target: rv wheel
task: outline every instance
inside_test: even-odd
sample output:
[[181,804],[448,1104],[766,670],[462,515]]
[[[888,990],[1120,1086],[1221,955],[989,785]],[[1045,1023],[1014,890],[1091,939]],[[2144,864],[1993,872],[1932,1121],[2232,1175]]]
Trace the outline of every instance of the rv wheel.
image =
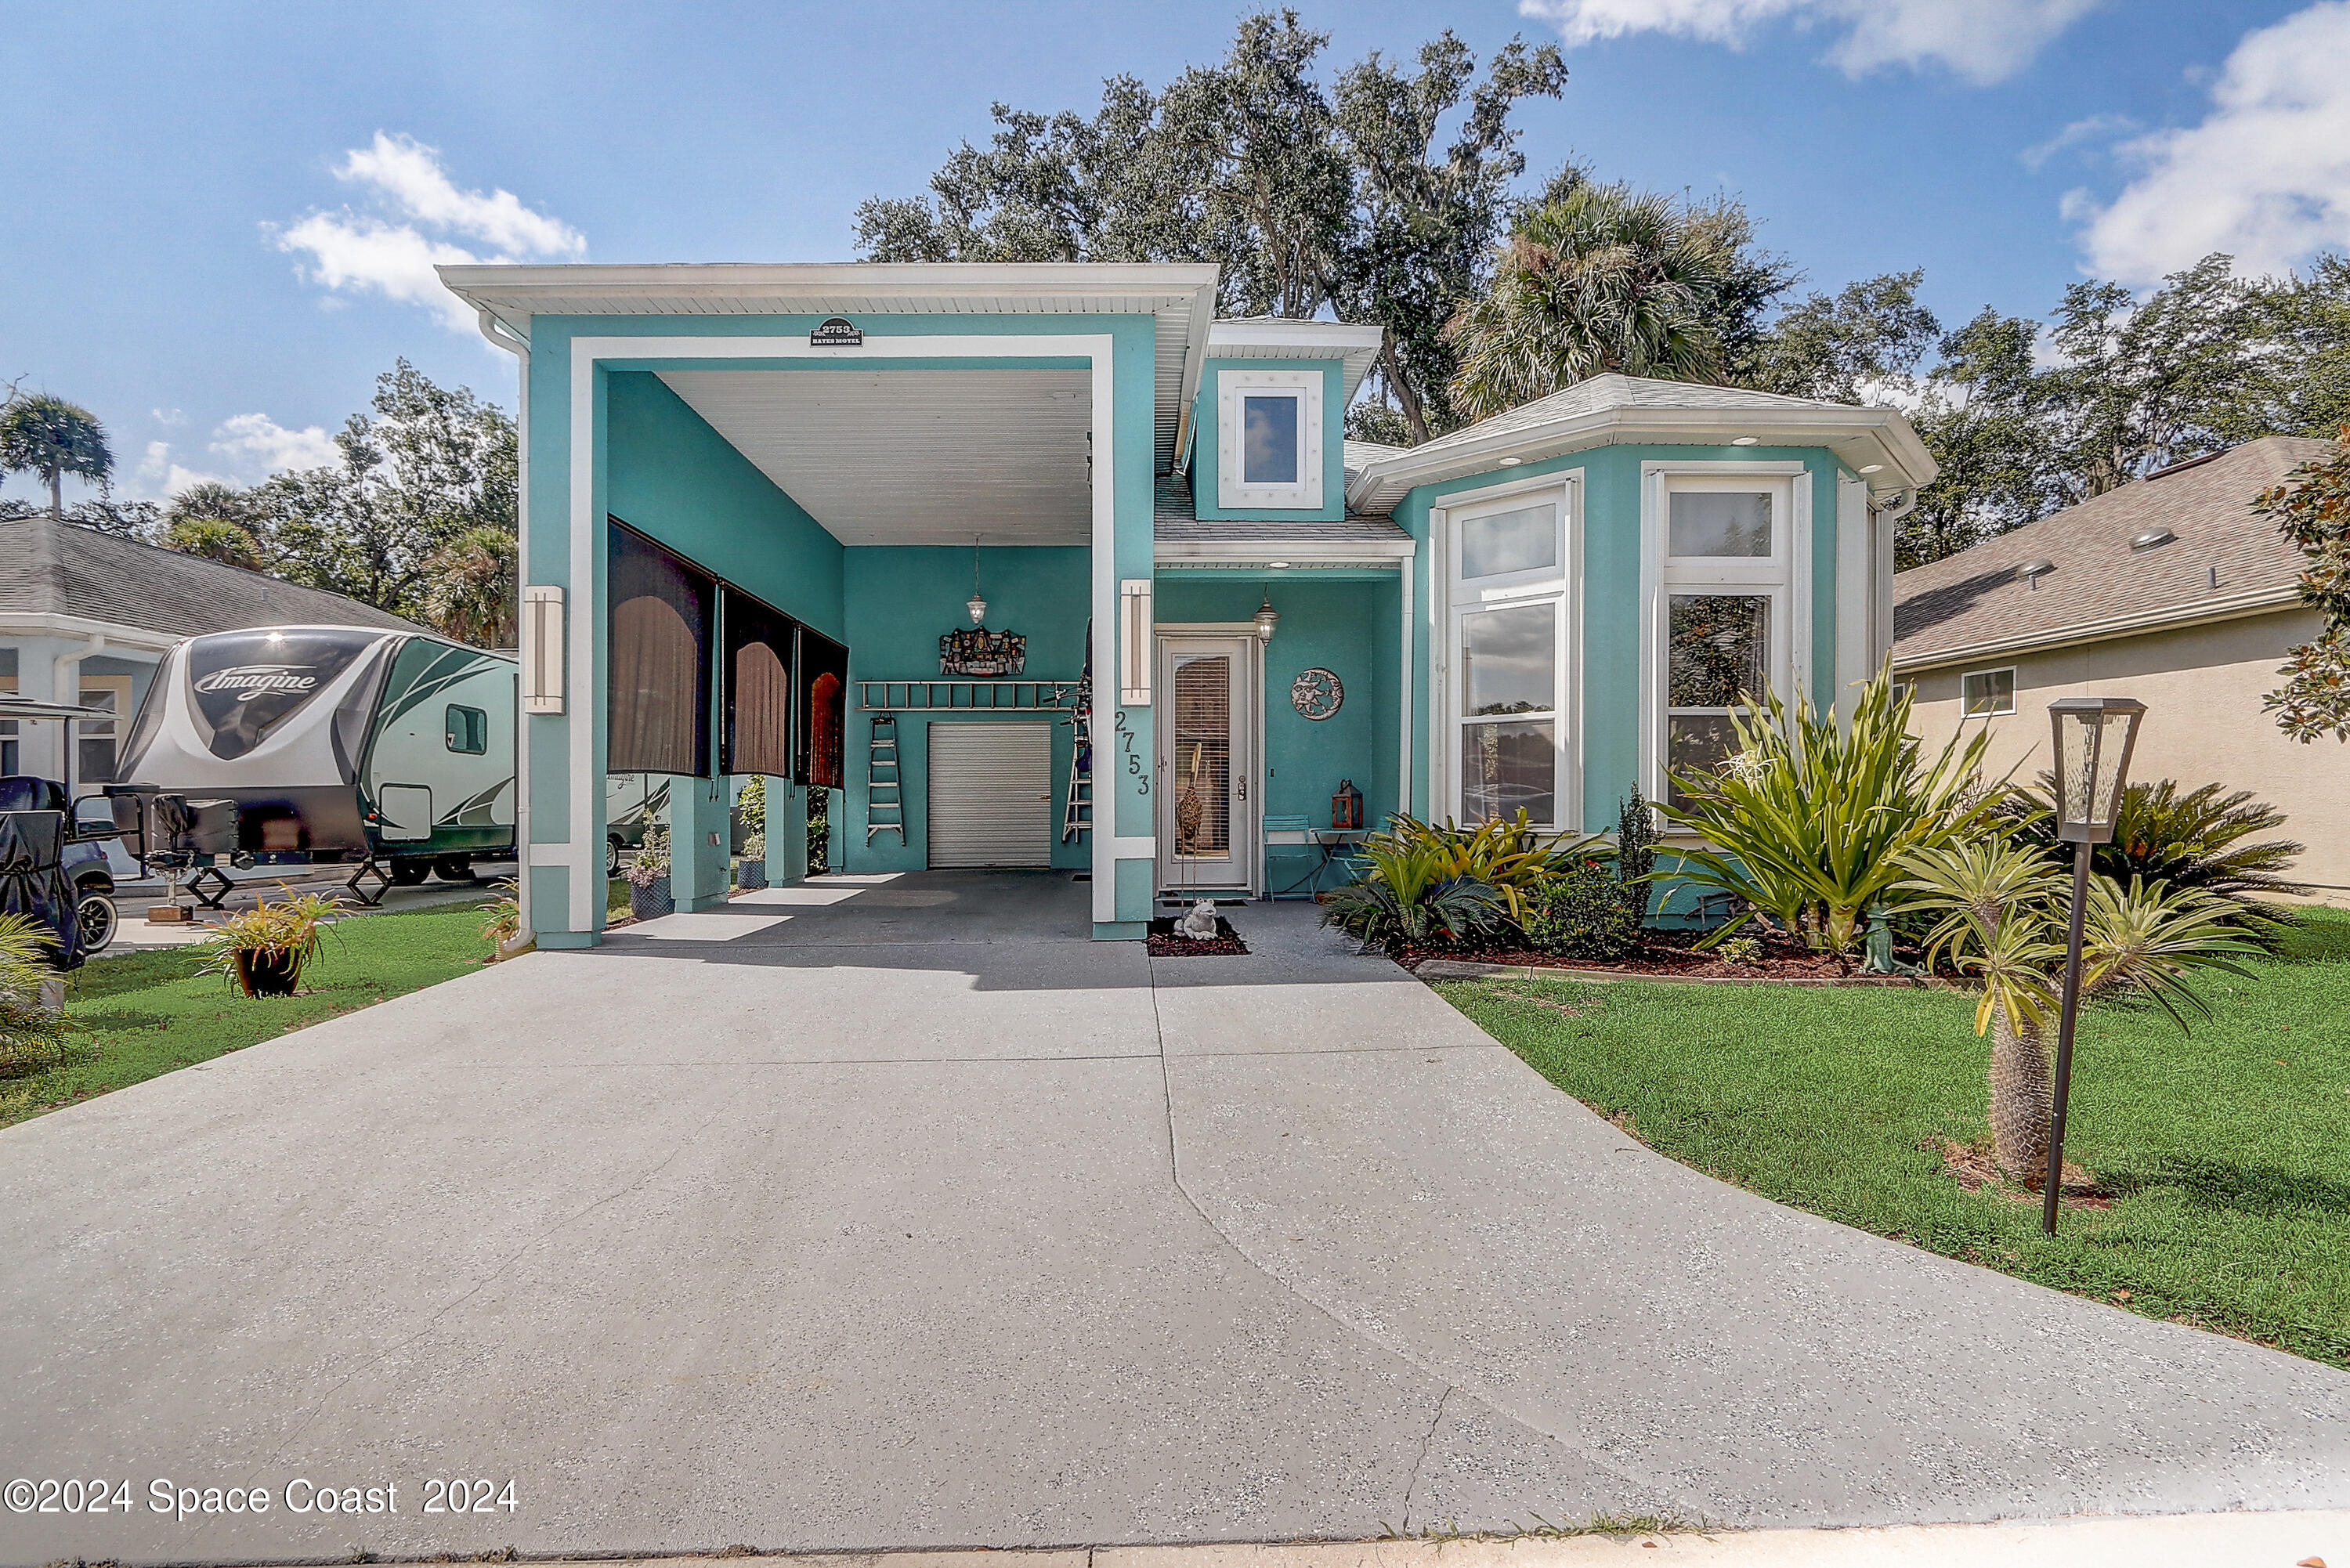
[[472,857],[463,855],[449,855],[436,857],[433,862],[433,871],[442,881],[456,882],[471,882],[476,880],[472,866]]
[[112,898],[104,892],[87,890],[79,895],[75,908],[80,947],[85,953],[99,952],[110,945],[118,930],[118,912]]
[[608,836],[607,875],[608,879],[618,877],[621,874],[624,842],[618,835]]
[[432,862],[422,858],[397,858],[391,861],[389,875],[390,884],[394,886],[413,886],[422,883],[431,872]]

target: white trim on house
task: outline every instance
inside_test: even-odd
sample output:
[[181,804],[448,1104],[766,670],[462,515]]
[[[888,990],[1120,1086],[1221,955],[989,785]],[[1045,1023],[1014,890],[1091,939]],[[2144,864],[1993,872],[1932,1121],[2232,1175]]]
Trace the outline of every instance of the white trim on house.
[[[1578,831],[1583,819],[1585,687],[1588,662],[1585,646],[1583,472],[1578,469],[1456,493],[1430,510],[1430,781],[1429,815],[1440,813],[1466,821],[1460,753],[1464,725],[1471,722],[1462,711],[1463,694],[1455,682],[1466,616],[1488,610],[1549,605],[1556,607],[1554,639],[1555,707],[1548,711],[1555,726],[1553,822],[1536,825],[1558,831]],[[1478,580],[1473,589],[1460,578],[1461,524],[1544,502],[1556,506],[1558,555],[1555,566]],[[1404,700],[1405,734],[1411,734],[1409,680]],[[1407,660],[1411,644],[1407,609],[1405,644]],[[1405,773],[1409,773],[1409,747],[1404,747]]]
[[1752,437],[1761,445],[1828,449],[1852,472],[1873,463],[1886,470],[1871,490],[1883,496],[1930,482],[1937,468],[1922,442],[1898,410],[1786,402],[1763,406],[1692,406],[1674,409],[1624,403],[1529,424],[1513,423],[1481,436],[1475,425],[1451,437],[1367,462],[1347,485],[1348,508],[1367,514],[1385,514],[1412,489],[1491,472],[1504,456],[1530,462],[1616,443],[1728,446],[1734,438]]
[[1324,568],[1350,566],[1390,570],[1399,562],[1409,562],[1417,552],[1417,543],[1408,537],[1357,541],[1160,541],[1155,545],[1155,562],[1162,566],[1185,565],[1258,566],[1279,561]]
[[[1638,776],[1642,794],[1652,801],[1667,799],[1666,754],[1668,713],[1667,599],[1677,588],[1767,597],[1771,607],[1770,659],[1772,686],[1788,701],[1799,689],[1809,694],[1814,516],[1810,472],[1802,462],[1775,460],[1649,461],[1641,464]],[[1674,480],[1709,482],[1762,481],[1773,495],[1775,523],[1772,555],[1760,566],[1743,566],[1740,557],[1672,557],[1669,553],[1669,497]]]
[[[1323,505],[1325,445],[1324,375],[1320,370],[1238,370],[1225,368],[1217,371],[1218,441],[1218,506],[1222,509],[1265,508],[1319,510]],[[1295,403],[1295,480],[1284,482],[1249,480],[1246,473],[1245,408],[1248,400],[1259,398],[1286,398]]]
[[1209,328],[1207,356],[1219,358],[1339,358],[1343,365],[1342,403],[1350,401],[1374,363],[1384,340],[1385,329],[1379,326],[1308,319],[1258,317],[1216,320]]
[[104,638],[108,653],[120,650],[157,654],[166,652],[185,639],[181,636],[121,623],[70,615],[29,611],[0,611],[0,638],[70,638],[86,641],[94,637]]
[[[859,349],[816,348],[798,335],[737,337],[580,337],[571,340],[569,433],[570,631],[572,680],[594,684],[595,639],[604,598],[593,589],[605,508],[596,484],[598,469],[594,413],[597,367],[606,361],[870,358],[1085,358],[1091,366],[1093,623],[1100,638],[1117,625],[1114,367],[1115,337],[1107,334],[873,337]],[[556,844],[532,845],[532,864],[562,863],[569,868],[568,929],[592,932],[604,889],[601,845],[588,832],[602,786],[591,702],[569,703],[570,824],[561,862],[541,859]],[[1099,794],[1092,848],[1094,919],[1104,924],[1116,920],[1116,862],[1155,852],[1155,837],[1124,838],[1115,834],[1115,786]],[[446,273],[577,273],[575,268],[528,269],[446,269]]]

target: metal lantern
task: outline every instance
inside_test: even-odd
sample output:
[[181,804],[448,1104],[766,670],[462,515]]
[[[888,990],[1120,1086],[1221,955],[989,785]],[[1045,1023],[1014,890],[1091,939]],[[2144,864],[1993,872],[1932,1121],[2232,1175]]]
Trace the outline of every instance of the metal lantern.
[[1270,603],[1269,592],[1263,596],[1261,605],[1254,617],[1254,626],[1256,634],[1262,642],[1269,643],[1274,632],[1279,617]]
[[2065,698],[2051,703],[2056,836],[2076,846],[2043,1195],[2043,1230],[2055,1235],[2062,1185],[2063,1156],[2075,1023],[2079,1001],[2085,921],[2093,846],[2112,840],[2137,729],[2147,710],[2144,704],[2126,698]]
[[1331,798],[1331,824],[1333,830],[1354,830],[1362,828],[1364,797],[1349,780],[1343,780]]
[[973,571],[974,586],[972,597],[966,602],[966,607],[974,627],[983,625],[989,605],[982,594],[980,581],[980,546],[975,539],[973,550]]
[[2085,846],[2111,841],[2138,726],[2147,710],[2143,703],[2126,698],[2064,698],[2052,703],[2049,710],[2053,725],[2056,829],[2059,840]]

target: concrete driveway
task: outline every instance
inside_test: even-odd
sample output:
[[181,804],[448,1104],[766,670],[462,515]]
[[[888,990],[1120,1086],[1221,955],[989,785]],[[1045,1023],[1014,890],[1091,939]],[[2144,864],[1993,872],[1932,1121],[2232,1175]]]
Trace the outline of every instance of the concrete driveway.
[[[1304,905],[1239,911],[1250,958],[1167,961],[1084,940],[1087,889],[1053,876],[939,874],[825,882],[622,932],[597,952],[534,955],[0,1133],[0,1207],[12,1230],[0,1278],[0,1477],[128,1482],[128,1513],[0,1513],[0,1561],[326,1558],[519,1548],[528,1553],[1176,1542],[1332,1536],[1658,1511],[1731,1526],[2350,1505],[2350,1375],[2013,1282],[1781,1209],[1654,1156],[1559,1094],[1415,981],[1318,932]],[[267,1514],[201,1511],[254,1486],[273,1494]],[[360,1512],[319,1512],[317,1488],[350,1489]],[[473,1512],[424,1512],[455,1478]]]

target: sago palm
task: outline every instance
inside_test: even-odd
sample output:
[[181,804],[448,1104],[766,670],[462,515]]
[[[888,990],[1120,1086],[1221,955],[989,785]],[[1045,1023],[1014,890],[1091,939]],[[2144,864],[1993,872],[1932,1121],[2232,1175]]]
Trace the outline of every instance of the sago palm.
[[[2012,1179],[2037,1187],[2044,1179],[2052,1085],[2049,1049],[2060,1002],[2071,882],[2054,860],[2036,848],[1993,833],[1955,845],[1914,852],[1903,858],[1911,908],[1943,915],[1926,940],[1929,963],[1942,956],[1981,984],[1975,1028],[1991,1038],[1989,1117],[1995,1161]],[[2186,1029],[2183,1007],[2209,1014],[2209,1007],[2187,982],[2197,968],[2244,973],[2235,959],[2259,950],[2229,924],[2231,906],[2207,892],[2133,879],[2126,890],[2106,877],[2093,876],[2084,921],[2082,997],[2086,1000],[2125,990],[2148,995]]]

